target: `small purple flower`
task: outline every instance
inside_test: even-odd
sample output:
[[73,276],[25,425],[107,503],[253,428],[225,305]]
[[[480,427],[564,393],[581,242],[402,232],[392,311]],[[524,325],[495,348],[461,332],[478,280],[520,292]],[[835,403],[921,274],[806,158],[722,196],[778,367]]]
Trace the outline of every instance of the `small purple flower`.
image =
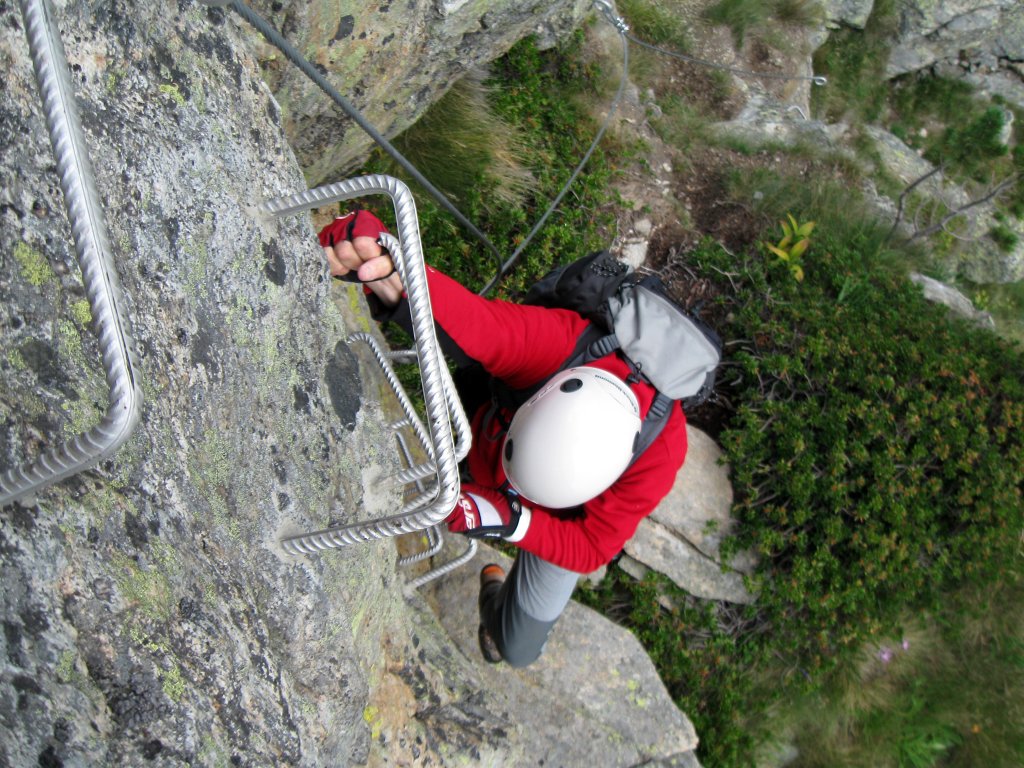
[[909,650],[910,644],[909,640],[903,639],[901,643],[901,648],[905,651]]
[[884,664],[888,664],[892,660],[893,656],[893,650],[886,646],[882,646],[879,650],[877,655],[880,661]]

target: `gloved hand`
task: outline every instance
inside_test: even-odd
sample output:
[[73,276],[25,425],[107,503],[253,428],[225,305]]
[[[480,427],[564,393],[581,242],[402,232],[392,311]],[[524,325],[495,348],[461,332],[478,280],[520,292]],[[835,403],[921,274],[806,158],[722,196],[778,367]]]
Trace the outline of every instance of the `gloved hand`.
[[386,304],[394,306],[401,298],[403,287],[390,256],[377,240],[381,232],[389,231],[381,221],[371,213],[360,209],[337,218],[321,230],[318,237],[327,257],[332,275],[346,280],[364,283]]
[[449,531],[475,538],[502,538],[511,542],[518,542],[525,536],[531,521],[531,509],[522,505],[517,496],[474,484],[463,484],[461,493],[454,509],[446,520]]

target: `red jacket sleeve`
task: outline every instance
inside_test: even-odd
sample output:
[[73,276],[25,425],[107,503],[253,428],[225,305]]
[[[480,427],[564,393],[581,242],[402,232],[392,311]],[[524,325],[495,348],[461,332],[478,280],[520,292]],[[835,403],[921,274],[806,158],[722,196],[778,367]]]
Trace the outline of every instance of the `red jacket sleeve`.
[[479,362],[492,375],[515,388],[527,387],[556,372],[572,351],[579,337],[587,326],[587,321],[571,310],[544,308],[481,298],[441,272],[428,267],[427,274],[432,307],[435,320],[469,357]]

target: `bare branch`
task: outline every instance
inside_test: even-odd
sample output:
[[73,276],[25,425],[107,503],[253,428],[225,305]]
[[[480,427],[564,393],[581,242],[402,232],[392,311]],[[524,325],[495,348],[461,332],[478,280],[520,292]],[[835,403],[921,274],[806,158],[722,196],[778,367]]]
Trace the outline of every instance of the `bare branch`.
[[971,209],[994,199],[1011,187],[1017,180],[1020,174],[1014,173],[1005,179],[980,198],[971,201],[948,213],[937,223],[916,232],[907,240],[909,242],[922,237],[926,237],[945,229],[945,225],[951,220]]
[[886,241],[893,236],[902,219],[906,198],[915,188],[934,175],[942,172],[943,166],[941,165],[936,167],[913,182],[902,191],[898,199],[898,203],[897,212],[892,226],[886,237]]
[[976,242],[980,239],[981,235],[965,236],[958,234],[949,229],[943,224],[941,230],[953,238],[961,242]]

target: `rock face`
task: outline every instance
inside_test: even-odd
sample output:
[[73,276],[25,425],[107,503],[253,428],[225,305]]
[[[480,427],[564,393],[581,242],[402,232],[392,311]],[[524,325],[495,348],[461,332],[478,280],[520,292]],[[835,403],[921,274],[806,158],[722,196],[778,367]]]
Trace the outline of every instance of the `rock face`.
[[911,273],[910,277],[913,282],[921,287],[925,298],[930,301],[940,303],[948,307],[956,314],[971,320],[983,327],[991,329],[995,327],[994,321],[990,313],[978,310],[968,298],[959,291],[952,287],[918,273]]
[[[489,703],[488,708],[503,724],[513,754],[522,754],[522,762],[508,761],[505,765],[608,766],[675,765],[700,768],[693,753],[698,740],[690,721],[677,709],[635,637],[627,630],[609,624],[587,607],[571,602],[552,632],[541,659],[525,669],[509,669],[504,665],[483,667],[480,671],[480,690]],[[477,572],[488,562],[499,562],[509,569],[510,559],[483,545],[470,565],[444,577],[432,590],[439,619],[454,641],[460,653],[470,657],[478,656]],[[499,714],[511,711],[519,714],[515,721]]]
[[[968,203],[985,196],[985,191],[971,192],[937,175],[915,187],[917,198],[930,201],[924,208],[930,215],[918,217],[922,229],[954,210],[965,209],[954,222],[958,235],[970,239],[973,245],[967,259],[947,265],[950,270],[978,283],[1006,283],[1024,279],[1024,229],[1018,220],[998,221],[995,216],[997,210],[992,200],[975,206]],[[782,143],[788,146],[803,144],[857,159],[848,146],[848,126],[804,119],[792,104],[788,106],[765,94],[751,97],[735,119],[715,124],[715,131],[756,144]],[[881,165],[889,175],[908,186],[935,170],[931,164],[893,134],[875,126],[865,126],[864,131],[871,139]],[[894,221],[897,210],[897,203],[871,189],[867,197],[873,202],[880,219]],[[1009,249],[997,243],[990,233],[998,226],[1009,228],[1019,239]],[[900,232],[908,237],[915,233],[908,225],[909,218],[905,210]]]
[[915,0],[900,5],[898,31],[887,67],[889,77],[926,68],[940,62],[970,61],[995,68],[1001,61],[1024,61],[1024,7],[1016,0]]
[[[497,57],[523,36],[534,33],[547,45],[573,28],[591,8],[590,0],[558,0],[542,3],[519,0],[418,0],[404,4],[383,0],[372,2],[274,2],[259,0],[250,5],[280,30],[385,137],[392,138],[410,125],[468,71]],[[265,44],[260,53],[262,66],[283,110],[286,132],[311,185],[334,181],[366,155],[372,141],[308,79],[285,61],[277,49]],[[254,30],[246,30],[256,45],[262,40]]]
[[826,17],[831,25],[836,27],[844,25],[859,29],[864,28],[874,7],[874,0],[824,0],[823,5]]
[[[959,236],[968,238],[975,244],[968,260],[948,266],[976,283],[1005,283],[1024,279],[1024,243],[1020,239],[1009,249],[1002,248],[990,234],[1000,222],[995,218],[996,210],[994,203],[990,202],[974,206],[972,202],[984,196],[984,192],[970,192],[936,174],[916,187],[915,191],[933,202],[928,216],[922,216],[920,222],[922,228],[941,219],[953,211],[964,210],[956,217],[955,224]],[[894,135],[877,127],[869,126],[865,131],[870,137],[886,171],[905,185],[909,186],[936,169]],[[1011,228],[1018,237],[1024,235],[1024,226],[1018,221],[1011,219],[1001,225]],[[904,225],[910,217],[909,212],[905,212]],[[904,233],[909,236],[914,232],[908,228]]]
[[[65,3],[58,16],[139,354],[145,405],[140,427],[112,462],[40,494],[35,505],[3,509],[0,522],[4,574],[0,762],[6,765],[212,764],[345,765],[365,761],[371,746],[363,712],[383,666],[382,638],[400,613],[391,548],[355,548],[305,563],[283,555],[276,542],[283,527],[314,528],[328,522],[334,497],[341,499],[340,516],[387,513],[397,501],[396,489],[374,490],[356,457],[371,455],[382,468],[398,462],[380,429],[381,400],[344,337],[364,319],[330,302],[326,270],[306,219],[272,221],[253,214],[261,198],[301,189],[306,185],[281,130],[280,113],[244,43],[221,13],[198,4]],[[7,468],[96,423],[106,407],[106,391],[19,13],[8,4],[0,10],[0,55],[8,82],[0,95],[0,292],[2,464]]]

